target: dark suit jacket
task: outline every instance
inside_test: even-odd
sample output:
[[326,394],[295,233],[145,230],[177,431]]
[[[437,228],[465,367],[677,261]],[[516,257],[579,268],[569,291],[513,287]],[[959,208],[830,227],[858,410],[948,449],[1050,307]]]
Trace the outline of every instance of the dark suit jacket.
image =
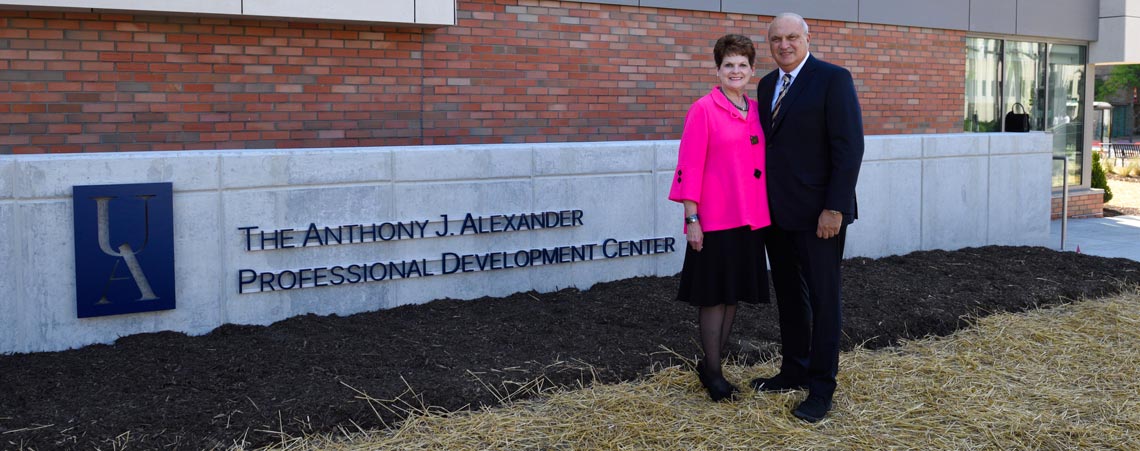
[[769,206],[773,223],[786,230],[812,231],[816,229],[820,213],[826,208],[843,212],[844,223],[850,224],[857,216],[855,189],[864,150],[861,110],[850,71],[809,55],[807,61],[783,98],[779,115],[773,124],[770,106],[780,73],[778,69],[764,76],[759,83],[757,96],[766,143],[766,168]]

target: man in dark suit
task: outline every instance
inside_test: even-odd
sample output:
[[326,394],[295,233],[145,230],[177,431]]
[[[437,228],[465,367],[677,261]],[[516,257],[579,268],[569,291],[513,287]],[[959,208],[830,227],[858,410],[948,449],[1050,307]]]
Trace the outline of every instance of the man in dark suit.
[[765,238],[777,300],[782,348],[781,371],[773,377],[754,379],[750,385],[761,392],[809,389],[809,395],[792,413],[807,422],[818,422],[831,410],[836,383],[841,325],[840,266],[843,254],[846,227],[857,217],[855,188],[864,150],[861,111],[851,74],[847,69],[813,58],[808,51],[810,36],[806,22],[797,14],[785,13],[776,17],[767,29],[771,55],[779,68],[766,75],[759,83],[757,98],[761,107],[758,116],[765,132],[767,185],[772,223]]

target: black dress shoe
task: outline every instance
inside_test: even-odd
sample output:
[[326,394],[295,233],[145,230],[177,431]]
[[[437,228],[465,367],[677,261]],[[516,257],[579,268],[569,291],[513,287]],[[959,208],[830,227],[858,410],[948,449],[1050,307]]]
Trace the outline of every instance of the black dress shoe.
[[705,367],[702,359],[696,365],[696,370],[697,374],[702,386],[708,389],[710,382],[708,378],[705,374]]
[[733,400],[739,391],[737,387],[729,382],[722,376],[717,377],[715,376],[710,378],[710,386],[707,388],[711,399],[716,402],[719,402],[725,400]]
[[809,395],[807,399],[801,403],[793,412],[794,416],[809,423],[815,423],[820,421],[825,417],[832,407],[832,401],[819,396]]
[[729,382],[721,375],[715,375],[707,374],[703,361],[697,363],[696,369],[699,379],[713,401],[719,402],[725,399],[730,399],[734,398],[739,389],[734,385]]
[[783,392],[806,389],[808,384],[804,381],[795,381],[788,377],[783,373],[779,373],[771,378],[755,378],[750,382],[750,386],[754,389],[760,392]]

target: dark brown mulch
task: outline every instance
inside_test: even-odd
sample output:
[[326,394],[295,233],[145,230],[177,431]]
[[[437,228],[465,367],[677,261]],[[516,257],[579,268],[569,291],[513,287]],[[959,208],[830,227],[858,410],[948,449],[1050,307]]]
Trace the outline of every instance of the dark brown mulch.
[[[304,316],[285,320],[268,327],[225,326],[198,338],[170,332],[125,337],[115,343],[62,352],[0,356],[0,449],[226,448],[239,442],[250,448],[279,442],[282,432],[291,436],[380,427],[398,420],[403,415],[384,406],[434,405],[451,410],[499,403],[499,398],[517,388],[510,381],[526,382],[543,376],[560,385],[638,379],[656,366],[679,364],[678,356],[696,356],[694,309],[673,300],[677,279],[649,277],[599,284],[586,291],[567,289],[552,293],[522,293],[503,298],[468,301],[446,300],[345,317]],[[872,348],[892,345],[900,339],[947,334],[968,324],[962,316],[1021,310],[1118,292],[1123,283],[1140,284],[1140,262],[1025,247],[985,247],[953,251],[927,251],[879,259],[853,259],[845,262],[845,350],[861,343]],[[747,362],[767,358],[778,337],[775,306],[743,307],[735,329],[737,357]],[[402,402],[365,402],[359,392],[380,400],[401,398]]]

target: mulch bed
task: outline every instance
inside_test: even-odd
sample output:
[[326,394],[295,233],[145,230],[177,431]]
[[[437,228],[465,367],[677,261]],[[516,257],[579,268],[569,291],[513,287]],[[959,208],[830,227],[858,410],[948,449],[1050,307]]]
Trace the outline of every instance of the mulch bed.
[[[264,327],[227,325],[197,338],[170,332],[124,337],[112,345],[97,345],[70,351],[0,356],[0,449],[225,448],[239,444],[249,448],[278,443],[285,437],[391,426],[411,407],[432,406],[453,410],[496,404],[532,394],[537,380],[550,387],[637,379],[659,366],[677,364],[698,354],[694,309],[673,299],[677,285],[675,277],[644,277],[596,285],[588,290],[565,289],[554,293],[526,293],[467,301],[445,300],[344,317],[306,315]],[[1117,293],[1127,284],[1140,284],[1140,262],[1057,252],[1046,248],[992,246],[951,251],[926,251],[874,260],[859,258],[845,261],[845,348],[889,346],[905,339],[948,334],[969,324],[969,317],[1055,304]],[[741,308],[734,331],[735,358],[746,363],[771,357],[778,339],[774,305]]]

